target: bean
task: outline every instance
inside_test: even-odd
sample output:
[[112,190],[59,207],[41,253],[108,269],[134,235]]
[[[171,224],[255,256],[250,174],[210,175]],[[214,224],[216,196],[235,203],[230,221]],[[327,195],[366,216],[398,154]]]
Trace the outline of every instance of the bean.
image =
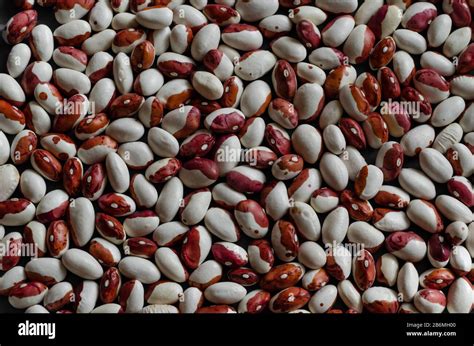
[[326,285],[314,294],[309,303],[309,308],[311,312],[316,313],[322,313],[327,312],[331,308],[335,301],[337,297],[338,292],[336,286],[332,285]]
[[242,300],[246,294],[246,291],[244,287],[236,283],[228,282],[219,282],[221,283],[216,283],[208,287],[204,292],[205,297],[212,303],[221,304],[233,304],[238,302]]
[[[447,308],[450,313],[468,313],[471,309],[469,304],[470,300],[469,297],[472,295],[469,289],[469,282],[463,278],[458,278],[450,287],[448,292],[447,301]],[[465,294],[466,299],[461,298]]]
[[364,292],[362,296],[362,300],[364,308],[374,313],[393,313],[397,312],[399,305],[395,291],[391,289],[384,287],[379,286],[375,286],[368,289]]
[[446,40],[450,34],[452,25],[452,21],[450,16],[446,14],[441,14],[435,18],[429,26],[427,34],[428,41],[431,47],[438,47],[442,45]]
[[62,262],[65,267],[70,271],[82,278],[90,280],[95,280],[101,277],[103,273],[103,271],[96,259],[86,252],[82,250],[78,249],[68,249],[64,254],[62,258]]
[[400,269],[398,273],[397,282],[397,287],[399,292],[403,294],[403,300],[406,302],[410,302],[414,297],[418,289],[418,273],[415,267],[411,262],[406,262]]
[[131,279],[135,279],[143,283],[147,284],[152,283],[160,279],[161,275],[160,271],[158,269],[152,262],[142,258],[136,257],[125,257],[120,261],[119,265],[119,269],[122,274],[126,277]]
[[338,291],[338,294],[341,298],[347,307],[356,311],[361,312],[363,308],[362,300],[360,294],[354,286],[350,280],[344,280],[339,283],[337,287]]
[[[4,40],[12,47],[6,55],[6,73],[0,74],[0,244],[16,251],[0,257],[0,291],[14,307],[30,312],[83,313],[259,313],[267,309],[273,313],[426,313],[471,311],[473,197],[471,179],[474,168],[473,76],[473,52],[470,4],[464,1],[413,2],[406,0],[339,1],[315,0],[190,0],[135,0],[101,1],[19,0],[18,12],[5,22]],[[39,23],[34,5],[52,6],[57,28]],[[430,265],[420,276],[416,268]],[[34,246],[36,257],[25,250]]]
[[446,298],[443,292],[438,290],[432,289],[424,289],[419,291],[415,294],[414,301],[415,307],[419,310],[424,313],[439,313],[443,312],[446,306]]

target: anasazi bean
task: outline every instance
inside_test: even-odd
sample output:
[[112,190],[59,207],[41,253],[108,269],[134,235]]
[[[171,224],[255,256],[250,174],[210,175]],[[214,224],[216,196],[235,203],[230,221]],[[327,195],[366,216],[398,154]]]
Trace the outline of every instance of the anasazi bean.
[[[0,293],[14,307],[30,313],[60,312],[95,313],[261,313],[324,313],[471,312],[474,242],[472,173],[474,169],[474,76],[471,12],[473,1],[437,1],[377,0],[314,0],[155,0],[81,1],[29,0],[14,2],[22,9],[6,22],[3,38],[11,47],[0,83],[0,240],[2,247],[21,250],[0,258]],[[56,7],[51,11],[59,25],[54,31],[39,22],[34,5]],[[22,246],[36,244],[37,257],[23,252]],[[420,276],[416,270],[428,266]]]

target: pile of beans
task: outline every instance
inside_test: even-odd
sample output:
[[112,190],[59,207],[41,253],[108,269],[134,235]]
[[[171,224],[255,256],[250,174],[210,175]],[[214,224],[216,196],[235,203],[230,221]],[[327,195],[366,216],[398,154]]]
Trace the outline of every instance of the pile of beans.
[[[19,10],[7,23],[2,38],[12,46],[6,65],[8,74],[0,73],[0,272],[0,292],[14,308],[28,312],[85,313],[232,313],[286,312],[319,313],[469,313],[473,307],[474,257],[473,189],[474,155],[474,85],[473,0],[435,0],[428,2],[405,0],[206,0],[16,0]],[[37,6],[49,7],[59,25],[55,30],[38,22]],[[29,246],[37,251],[28,255]]]

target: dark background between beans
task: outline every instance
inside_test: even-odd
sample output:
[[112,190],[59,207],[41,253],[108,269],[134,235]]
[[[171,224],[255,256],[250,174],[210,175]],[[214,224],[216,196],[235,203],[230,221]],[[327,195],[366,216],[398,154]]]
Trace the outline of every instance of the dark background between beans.
[[[38,24],[45,24],[49,26],[52,31],[59,26],[54,17],[54,11],[50,8],[35,7],[39,14],[38,19]],[[0,22],[2,29],[10,17],[18,12],[11,1],[0,0]],[[7,73],[6,68],[6,62],[11,46],[7,45],[2,38],[0,40],[0,73]],[[6,297],[0,297],[0,313],[17,313],[22,312],[10,306]],[[374,164],[377,150],[372,149],[361,152],[368,164]],[[419,274],[431,267],[426,257],[423,261],[415,264]],[[419,168],[418,162],[417,158],[411,158],[405,157],[404,167],[410,167]],[[426,240],[431,235],[427,232],[422,230],[415,226],[411,226],[410,229],[415,231]],[[371,71],[367,64],[355,65],[358,75],[366,71]],[[54,189],[62,189],[62,182],[57,183],[47,182],[48,192]],[[436,184],[437,194],[444,194],[448,192],[445,184]],[[245,248],[250,240],[245,236],[237,243]],[[6,233],[14,231],[22,232],[22,227],[6,227]],[[66,279],[72,283],[76,283],[80,280],[75,276],[70,274]],[[20,173],[24,170],[31,167],[29,163],[18,167]],[[375,261],[384,251],[384,247],[374,255]],[[335,307],[340,307],[345,309],[345,307],[339,299]],[[419,67],[419,57],[413,56],[415,60],[417,69]],[[24,265],[30,258],[23,258],[19,265]],[[318,214],[322,226],[325,215]],[[248,291],[256,289],[258,285],[247,287]],[[264,79],[270,84],[272,84],[268,74]],[[52,59],[48,62],[53,66],[53,69],[57,68]],[[17,197],[21,196],[18,190],[13,197]],[[10,143],[14,136],[8,136]],[[370,201],[375,209],[376,203]],[[444,219],[445,225],[448,225],[448,220]],[[350,182],[348,188],[352,188],[352,182]],[[276,258],[276,265],[281,262]],[[336,280],[332,279],[332,283],[337,284]],[[95,209],[97,210],[97,203],[94,203]],[[436,132],[439,133],[439,128],[435,128]],[[398,141],[401,140],[393,138],[389,139]],[[391,182],[390,184],[394,184],[398,186],[398,183]],[[146,140],[146,133],[142,140]],[[223,280],[227,279],[224,273]],[[267,238],[269,237],[271,232],[268,232]],[[213,241],[217,240],[213,235]],[[329,22],[330,16],[325,23]],[[314,167],[319,168],[317,163]],[[185,190],[185,194],[190,191]],[[404,264],[400,261],[400,266]],[[183,285],[185,289],[188,285]],[[322,29],[323,25],[318,28]],[[212,257],[211,253],[208,258]],[[98,236],[97,232],[94,236]],[[385,232],[385,236],[389,235]]]

